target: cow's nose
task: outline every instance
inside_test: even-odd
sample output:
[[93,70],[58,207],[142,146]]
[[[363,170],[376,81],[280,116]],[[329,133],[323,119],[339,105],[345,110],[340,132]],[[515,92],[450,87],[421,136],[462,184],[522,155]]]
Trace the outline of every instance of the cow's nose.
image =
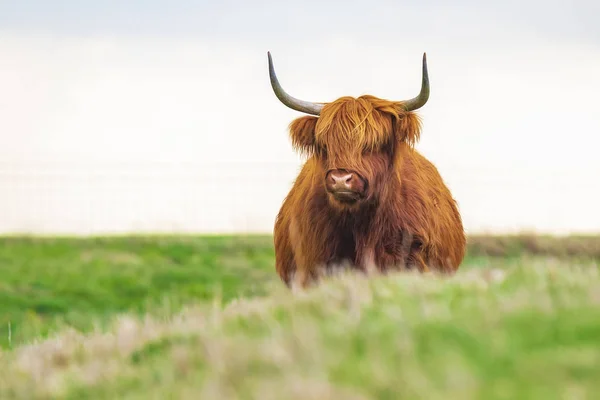
[[351,189],[352,185],[351,185],[354,175],[345,171],[331,171],[329,176],[332,189]]
[[365,183],[361,177],[355,172],[342,169],[334,169],[329,171],[326,177],[326,184],[329,191],[333,192],[344,193],[353,192],[356,194],[362,193],[365,187]]

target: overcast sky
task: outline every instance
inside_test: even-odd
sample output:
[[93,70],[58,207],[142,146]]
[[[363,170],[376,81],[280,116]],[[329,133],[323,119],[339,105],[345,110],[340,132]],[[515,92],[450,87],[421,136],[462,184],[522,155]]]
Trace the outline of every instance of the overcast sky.
[[442,0],[423,0],[418,2],[374,1],[369,2],[352,0],[327,2],[310,0],[300,2],[270,1],[181,1],[131,0],[127,2],[108,0],[101,2],[73,0],[48,2],[44,0],[24,0],[17,2],[3,2],[0,6],[0,23],[4,29],[21,33],[47,33],[79,36],[84,35],[181,36],[218,40],[225,38],[239,42],[276,37],[285,40],[317,40],[329,35],[338,33],[355,38],[375,38],[382,34],[395,36],[406,34],[416,35],[418,29],[434,37],[473,34],[475,28],[480,31],[472,39],[476,42],[497,29],[505,35],[507,41],[511,41],[519,31],[535,33],[542,37],[560,40],[582,40],[598,44],[600,33],[597,22],[600,5],[595,0],[547,1],[536,0],[522,1],[510,0],[496,3],[467,0],[449,2]]
[[556,232],[600,230],[600,156],[600,113],[597,106],[600,89],[600,3],[592,1],[504,1],[492,6],[478,1],[365,2],[201,1],[26,1],[0,3],[0,205],[9,215],[0,222],[0,231],[80,232],[177,229],[197,231],[271,230],[274,217],[302,161],[292,151],[287,134],[288,122],[301,115],[279,104],[269,85],[266,52],[271,50],[280,81],[288,93],[306,100],[329,101],[343,95],[371,94],[392,99],[412,98],[419,91],[422,53],[427,52],[431,84],[430,101],[420,112],[425,126],[418,148],[436,164],[458,199],[468,231],[533,229]]

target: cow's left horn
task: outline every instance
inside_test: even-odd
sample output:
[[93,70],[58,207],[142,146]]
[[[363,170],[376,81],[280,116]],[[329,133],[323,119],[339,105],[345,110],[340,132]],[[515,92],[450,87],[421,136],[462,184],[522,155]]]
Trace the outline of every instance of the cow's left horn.
[[280,101],[289,108],[302,112],[317,116],[319,116],[322,108],[323,108],[323,104],[309,102],[297,99],[291,96],[285,92],[279,83],[275,73],[270,52],[268,52],[269,70],[271,84],[275,94]]
[[422,83],[421,90],[418,96],[412,99],[403,102],[403,108],[407,111],[412,111],[420,108],[425,105],[428,100],[430,92],[429,78],[428,75],[426,56],[426,53],[423,54],[422,79]]

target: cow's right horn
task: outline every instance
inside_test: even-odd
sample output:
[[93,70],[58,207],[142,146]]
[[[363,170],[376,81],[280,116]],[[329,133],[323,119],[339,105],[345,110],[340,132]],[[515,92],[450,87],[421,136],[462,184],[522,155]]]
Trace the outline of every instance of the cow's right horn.
[[280,101],[289,108],[302,112],[317,116],[319,116],[324,104],[304,101],[295,98],[286,93],[280,85],[276,76],[270,52],[268,52],[269,70],[271,84],[275,94]]

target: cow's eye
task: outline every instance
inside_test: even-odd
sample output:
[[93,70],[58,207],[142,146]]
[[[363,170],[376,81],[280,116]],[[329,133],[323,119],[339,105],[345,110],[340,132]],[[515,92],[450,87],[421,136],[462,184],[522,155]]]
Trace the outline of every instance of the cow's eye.
[[327,150],[326,146],[319,146],[319,150],[318,151],[320,156],[324,158],[328,157],[327,156]]

